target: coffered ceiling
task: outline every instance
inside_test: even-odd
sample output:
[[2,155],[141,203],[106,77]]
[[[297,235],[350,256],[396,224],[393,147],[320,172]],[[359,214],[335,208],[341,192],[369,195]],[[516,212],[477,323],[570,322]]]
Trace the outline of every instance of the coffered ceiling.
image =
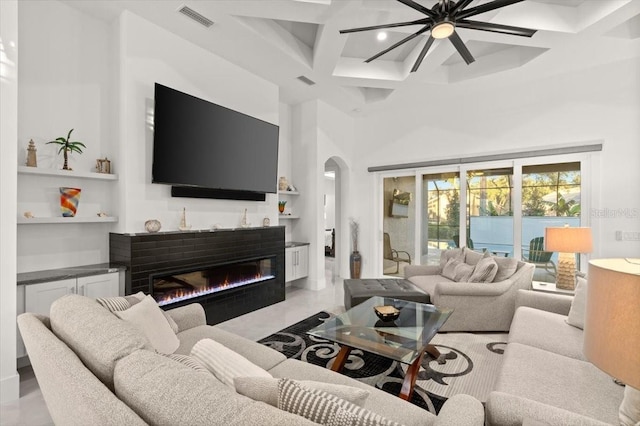
[[[444,89],[526,80],[544,74],[550,75],[563,69],[580,70],[640,55],[640,0],[528,0],[476,16],[476,20],[535,29],[538,33],[529,38],[458,28],[457,32],[477,60],[470,65],[466,64],[448,40],[436,40],[416,73],[409,72],[428,36],[420,36],[370,63],[363,61],[419,29],[415,25],[388,30],[386,41],[378,40],[378,30],[340,35],[342,29],[421,19],[424,15],[394,0],[222,0],[104,1],[65,0],[69,5],[104,20],[113,20],[126,9],[278,85],[283,102],[293,104],[312,99],[320,99],[346,112],[355,114],[391,105],[395,97],[405,99],[413,93],[425,94],[436,87],[440,93]],[[184,5],[215,23],[206,27],[178,12]],[[426,7],[432,7],[437,0],[415,0]],[[480,5],[489,0],[474,0],[469,7]]]

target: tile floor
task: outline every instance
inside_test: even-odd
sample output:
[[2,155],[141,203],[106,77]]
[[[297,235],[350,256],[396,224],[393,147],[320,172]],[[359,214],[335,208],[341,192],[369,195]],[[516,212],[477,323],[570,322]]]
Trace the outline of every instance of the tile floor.
[[[325,268],[326,288],[320,291],[312,291],[291,287],[287,288],[286,300],[282,302],[222,323],[217,326],[243,336],[252,340],[258,340],[299,321],[319,311],[324,310],[337,313],[344,311],[342,279],[336,276],[333,271],[334,267],[333,258],[326,258]],[[0,426],[48,426],[53,424],[33,372],[30,367],[19,369],[20,377],[20,398],[16,401],[0,405]],[[249,328],[246,324],[253,324]]]

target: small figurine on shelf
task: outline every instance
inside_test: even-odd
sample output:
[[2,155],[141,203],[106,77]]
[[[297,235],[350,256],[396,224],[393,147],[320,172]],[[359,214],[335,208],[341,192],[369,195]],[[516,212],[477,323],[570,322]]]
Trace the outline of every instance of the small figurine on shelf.
[[247,208],[246,210],[245,208],[244,213],[241,219],[240,225],[242,228],[246,228],[250,226],[250,223],[248,222],[247,215]]
[[183,213],[182,211],[181,219],[179,227],[179,230],[184,231],[186,231],[191,229],[191,225],[188,225],[186,222],[186,208],[183,208]]
[[34,218],[35,217],[33,213],[30,211],[25,211],[24,213],[24,217],[28,219]]
[[36,149],[34,141],[31,139],[29,142],[27,150],[27,155],[26,166],[29,167],[37,167]]
[[287,191],[289,186],[287,178],[283,176],[279,178],[279,190],[282,191]]
[[103,159],[97,159],[96,162],[96,171],[99,173],[111,174],[111,164],[110,160],[106,157]]

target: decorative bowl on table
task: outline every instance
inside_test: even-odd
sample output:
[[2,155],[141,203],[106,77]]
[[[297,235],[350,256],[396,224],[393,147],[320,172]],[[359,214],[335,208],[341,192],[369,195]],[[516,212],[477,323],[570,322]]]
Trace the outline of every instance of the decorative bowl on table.
[[385,322],[395,321],[399,317],[400,313],[398,309],[393,306],[387,305],[383,306],[374,306],[374,310],[379,319]]

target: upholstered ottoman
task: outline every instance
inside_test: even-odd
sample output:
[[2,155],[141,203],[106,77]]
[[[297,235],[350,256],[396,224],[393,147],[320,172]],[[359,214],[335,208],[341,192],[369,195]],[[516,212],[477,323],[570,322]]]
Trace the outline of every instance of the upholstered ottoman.
[[348,279],[344,280],[344,300],[345,308],[348,309],[363,302],[369,298],[375,296],[389,297],[394,298],[422,303],[430,303],[430,298],[429,294],[425,293],[412,283],[403,279],[391,279],[377,278],[375,279]]

